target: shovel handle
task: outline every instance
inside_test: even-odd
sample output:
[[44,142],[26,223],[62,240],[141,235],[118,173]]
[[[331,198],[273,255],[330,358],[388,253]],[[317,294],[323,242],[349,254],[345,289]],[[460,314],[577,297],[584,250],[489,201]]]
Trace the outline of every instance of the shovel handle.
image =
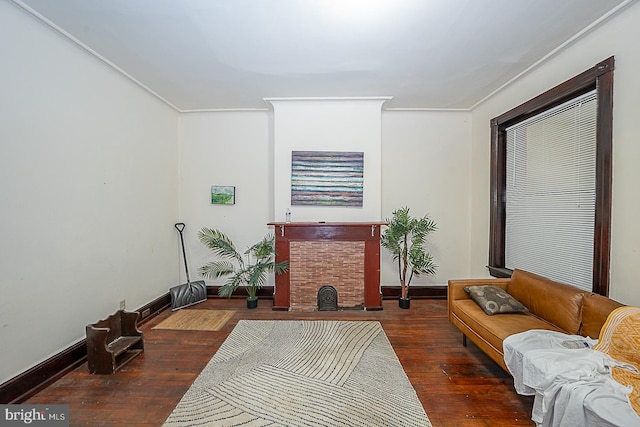
[[182,233],[185,227],[185,223],[177,223],[173,226],[178,230],[180,238],[181,245],[184,263],[187,281],[190,285],[190,281],[188,268],[186,254],[183,237],[183,233]]

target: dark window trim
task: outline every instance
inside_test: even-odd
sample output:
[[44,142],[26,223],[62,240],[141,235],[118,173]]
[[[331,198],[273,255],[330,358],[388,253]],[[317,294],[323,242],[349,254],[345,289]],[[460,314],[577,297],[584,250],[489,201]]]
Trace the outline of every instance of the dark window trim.
[[491,191],[490,210],[489,271],[493,277],[510,277],[511,271],[505,267],[505,220],[506,198],[506,128],[597,88],[598,100],[596,150],[596,206],[594,234],[593,292],[607,296],[609,292],[610,246],[610,237],[612,182],[613,95],[613,83],[614,57],[612,56],[580,74],[507,112],[491,120],[491,149],[490,182]]

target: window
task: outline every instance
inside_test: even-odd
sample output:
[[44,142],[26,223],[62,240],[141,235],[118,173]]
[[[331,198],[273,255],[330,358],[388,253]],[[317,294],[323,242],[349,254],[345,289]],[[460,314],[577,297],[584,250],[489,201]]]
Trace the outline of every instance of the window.
[[514,267],[523,269],[605,295],[608,295],[611,197],[612,104],[614,58],[612,57],[575,77],[492,120],[491,187],[491,214],[489,260],[489,272],[496,277],[509,277]]
[[[597,104],[594,90],[506,129],[506,182],[505,267],[509,269],[518,268],[542,274],[546,277],[592,291],[593,247],[595,208],[596,122]],[[565,256],[569,248],[571,256]]]

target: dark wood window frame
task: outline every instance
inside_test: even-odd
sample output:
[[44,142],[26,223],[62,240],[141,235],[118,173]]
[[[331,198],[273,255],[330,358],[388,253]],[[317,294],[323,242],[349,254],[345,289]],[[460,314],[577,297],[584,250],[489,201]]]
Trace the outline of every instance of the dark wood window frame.
[[488,270],[493,277],[510,277],[512,270],[505,268],[506,179],[506,129],[511,126],[595,89],[597,93],[598,108],[597,112],[596,161],[596,199],[594,231],[593,277],[593,292],[607,296],[609,292],[611,202],[612,188],[612,147],[613,125],[613,83],[614,57],[612,56],[580,74],[503,114],[491,120],[490,219],[489,260]]

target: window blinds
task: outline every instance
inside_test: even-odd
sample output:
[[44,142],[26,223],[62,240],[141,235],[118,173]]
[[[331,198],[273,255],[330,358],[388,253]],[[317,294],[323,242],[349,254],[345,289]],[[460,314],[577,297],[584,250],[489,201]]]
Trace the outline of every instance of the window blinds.
[[596,174],[596,129],[597,99],[595,90],[507,129],[507,163],[505,249],[505,267],[512,269],[519,268],[587,290],[592,291]]

